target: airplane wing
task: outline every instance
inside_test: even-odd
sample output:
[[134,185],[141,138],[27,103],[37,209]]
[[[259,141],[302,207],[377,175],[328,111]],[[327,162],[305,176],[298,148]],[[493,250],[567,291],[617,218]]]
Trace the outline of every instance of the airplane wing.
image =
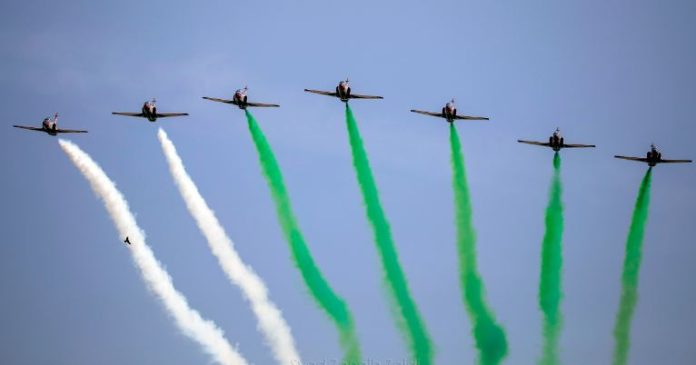
[[337,93],[333,92],[324,91],[308,89],[304,89],[305,92],[308,92],[323,95],[336,97],[338,96]]
[[158,118],[174,117],[183,116],[187,116],[190,114],[186,113],[157,113],[156,116]]
[[628,160],[633,161],[643,162],[647,163],[648,161],[648,159],[646,158],[632,157],[617,155],[616,155],[613,157],[620,159]]
[[523,140],[518,140],[519,143],[523,143],[528,144],[541,146],[550,147],[550,144],[547,142],[542,142]]
[[454,117],[454,119],[461,120],[489,120],[489,118],[487,117],[469,116],[462,116],[458,115]]
[[580,144],[563,144],[562,148],[592,148],[596,147],[596,145]]
[[112,112],[113,115],[115,115],[130,116],[135,117],[144,117],[143,113],[124,112]]
[[43,128],[34,127],[24,126],[17,125],[13,125],[13,127],[18,128],[30,130],[35,131],[43,131]]
[[383,97],[381,96],[362,95],[359,94],[351,94],[350,93],[349,98],[354,99],[383,99]]
[[690,163],[693,161],[691,160],[667,160],[663,159],[658,162],[663,163]]
[[236,103],[232,100],[218,98],[206,97],[201,97],[204,99],[212,101],[224,103],[229,104],[234,104]]
[[279,107],[279,105],[277,104],[259,103],[257,103],[247,102],[247,106],[250,107]]
[[80,130],[62,129],[56,129],[55,133],[86,133],[89,131],[84,130]]
[[442,114],[442,113],[431,112],[418,110],[411,110],[411,112],[412,112],[425,115],[437,117],[444,118]]

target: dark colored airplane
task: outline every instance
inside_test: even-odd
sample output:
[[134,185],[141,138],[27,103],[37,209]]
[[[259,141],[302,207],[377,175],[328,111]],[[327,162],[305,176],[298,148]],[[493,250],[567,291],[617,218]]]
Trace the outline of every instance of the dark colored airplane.
[[468,116],[462,115],[457,115],[457,111],[454,100],[453,98],[451,101],[447,103],[442,109],[440,113],[436,112],[423,111],[419,110],[412,109],[411,112],[437,117],[443,118],[447,120],[447,122],[451,123],[456,120],[489,120],[489,117]]
[[126,242],[129,246],[131,243],[129,240],[129,239],[128,235],[124,241],[125,244]]
[[556,152],[563,148],[591,148],[596,147],[595,145],[581,144],[566,144],[560,132],[560,129],[557,128],[554,132],[549,138],[548,142],[543,142],[523,140],[518,140],[519,143],[522,143],[535,145],[548,147],[552,148]]
[[39,131],[44,132],[50,135],[55,136],[61,133],[87,133],[87,130],[81,130],[61,129],[57,128],[58,122],[58,113],[54,113],[54,117],[48,117],[43,120],[41,127],[34,127],[17,125],[13,125],[13,127],[18,128],[35,131]]
[[358,94],[352,94],[348,78],[344,81],[340,81],[336,87],[334,92],[317,90],[309,89],[304,89],[305,92],[315,93],[316,94],[330,96],[339,98],[342,102],[346,102],[350,99],[383,99],[383,96],[362,95]]
[[279,104],[273,104],[252,102],[248,102],[247,95],[248,89],[246,86],[242,89],[236,90],[234,94],[232,99],[226,99],[207,97],[203,97],[203,99],[209,100],[222,103],[235,105],[244,110],[248,107],[279,107]]
[[156,100],[152,99],[151,101],[146,101],[143,105],[140,113],[134,112],[112,112],[113,115],[117,115],[137,117],[145,118],[151,122],[155,122],[159,118],[173,117],[184,116],[188,116],[188,113],[157,113]]
[[627,160],[636,161],[647,163],[650,167],[654,167],[659,163],[691,163],[693,160],[670,160],[662,159],[661,152],[659,152],[654,144],[651,144],[651,149],[646,153],[646,158],[634,157],[630,157],[618,155],[613,156],[616,158]]

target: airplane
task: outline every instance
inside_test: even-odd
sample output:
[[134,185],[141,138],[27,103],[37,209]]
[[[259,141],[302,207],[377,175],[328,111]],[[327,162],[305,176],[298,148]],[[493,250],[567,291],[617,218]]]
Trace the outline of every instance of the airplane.
[[659,163],[691,163],[693,160],[670,160],[662,159],[661,152],[659,152],[654,144],[651,144],[651,150],[646,153],[646,158],[635,157],[631,157],[616,155],[613,157],[620,159],[635,161],[643,162],[647,163],[650,167],[654,167]]
[[140,113],[134,112],[112,112],[113,115],[117,115],[137,117],[145,118],[151,122],[155,122],[159,118],[173,117],[184,116],[188,116],[188,113],[157,113],[156,101],[154,98],[150,101],[146,101],[143,105]]
[[129,240],[129,239],[128,235],[124,241],[125,244],[126,242],[129,246],[131,243]]
[[227,104],[232,104],[237,106],[244,111],[248,107],[279,107],[279,104],[258,103],[254,102],[248,102],[247,96],[248,88],[246,85],[243,89],[236,90],[234,94],[232,99],[226,99],[207,97],[204,96],[203,99],[219,102]]
[[61,129],[57,128],[58,122],[58,113],[55,113],[53,117],[48,117],[44,118],[43,122],[41,127],[33,127],[17,125],[13,125],[13,127],[35,131],[40,131],[45,132],[50,135],[55,136],[61,133],[87,133],[87,130],[79,130]]
[[443,118],[447,120],[447,122],[451,123],[455,120],[489,120],[489,117],[466,116],[462,115],[457,115],[457,111],[454,99],[453,99],[445,105],[440,113],[436,112],[431,112],[412,109],[411,112],[437,117]]
[[339,82],[335,89],[335,92],[324,91],[309,89],[304,89],[305,92],[308,92],[323,95],[335,97],[339,98],[343,102],[348,102],[349,99],[383,99],[383,96],[362,95],[358,94],[352,94],[348,79]]
[[518,140],[519,143],[523,143],[535,145],[548,147],[552,148],[556,152],[563,148],[592,148],[596,147],[595,145],[581,144],[567,144],[566,145],[558,127],[554,132],[549,138],[548,142],[542,142],[523,140]]

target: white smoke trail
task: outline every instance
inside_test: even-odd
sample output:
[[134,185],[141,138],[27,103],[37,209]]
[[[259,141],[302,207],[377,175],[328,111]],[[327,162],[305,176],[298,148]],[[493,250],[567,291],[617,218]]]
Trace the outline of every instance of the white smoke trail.
[[60,146],[89,183],[92,189],[103,202],[121,237],[128,237],[131,243],[129,247],[134,261],[149,289],[159,298],[182,332],[187,336],[198,342],[209,355],[218,363],[224,365],[247,365],[246,361],[230,344],[225,338],[223,331],[216,326],[214,322],[202,318],[199,312],[189,307],[186,299],[174,286],[171,278],[155,257],[151,249],[145,242],[145,234],[138,226],[134,217],[130,211],[126,200],[106,174],[91,157],[73,143],[65,140],[59,140]]
[[182,161],[178,155],[175,147],[164,131],[159,129],[158,136],[168,163],[170,171],[190,213],[194,218],[199,228],[207,240],[211,250],[217,258],[220,265],[232,283],[238,286],[249,301],[258,321],[259,328],[265,337],[271,348],[277,361],[282,364],[301,363],[291,332],[280,311],[268,297],[267,288],[259,276],[254,272],[252,268],[244,263],[234,248],[234,244],[228,236],[198,190],[196,186],[186,171]]

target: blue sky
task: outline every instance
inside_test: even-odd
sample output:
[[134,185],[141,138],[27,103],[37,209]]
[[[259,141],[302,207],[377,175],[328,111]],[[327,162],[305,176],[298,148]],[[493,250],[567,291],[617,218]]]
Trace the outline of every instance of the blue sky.
[[[412,292],[435,342],[438,363],[473,362],[475,353],[457,279],[447,124],[408,112],[412,108],[438,110],[449,98],[457,98],[459,112],[491,116],[491,122],[458,125],[466,160],[478,237],[479,262],[491,305],[507,331],[510,343],[509,364],[531,364],[541,352],[541,318],[536,301],[544,210],[551,173],[552,151],[516,144],[516,138],[543,139],[560,126],[568,142],[598,144],[596,151],[562,151],[565,212],[562,359],[569,364],[610,362],[626,230],[644,166],[611,158],[615,154],[643,155],[653,141],[666,157],[694,158],[696,75],[696,4],[689,1],[478,2],[368,1],[204,2],[124,1],[111,3],[27,1],[0,3],[2,119],[2,225],[5,241],[0,250],[0,363],[188,364],[209,362],[197,345],[179,333],[155,299],[145,289],[103,207],[51,137],[10,128],[11,124],[34,124],[58,110],[62,127],[90,129],[90,134],[70,137],[102,165],[129,201],[154,251],[193,306],[218,323],[247,359],[260,365],[273,361],[247,305],[221,272],[172,182],[156,136],[158,124],[168,132],[194,180],[246,260],[264,279],[291,327],[306,362],[341,358],[334,328],[313,303],[291,261],[241,110],[202,100],[201,96],[227,97],[244,84],[250,86],[250,99],[282,104],[280,109],[254,111],[281,164],[299,222],[322,270],[353,311],[366,360],[403,360],[408,354],[390,318],[378,260],[352,169],[342,103],[302,92],[303,88],[332,89],[341,78],[351,77],[354,92],[384,94],[384,101],[352,102]],[[694,299],[696,169],[691,164],[656,168],[633,336],[631,364],[687,364],[696,357]],[[163,120],[154,125],[142,120],[111,116],[110,111],[136,110],[150,97],[157,97],[160,111],[187,111],[191,117]]]

